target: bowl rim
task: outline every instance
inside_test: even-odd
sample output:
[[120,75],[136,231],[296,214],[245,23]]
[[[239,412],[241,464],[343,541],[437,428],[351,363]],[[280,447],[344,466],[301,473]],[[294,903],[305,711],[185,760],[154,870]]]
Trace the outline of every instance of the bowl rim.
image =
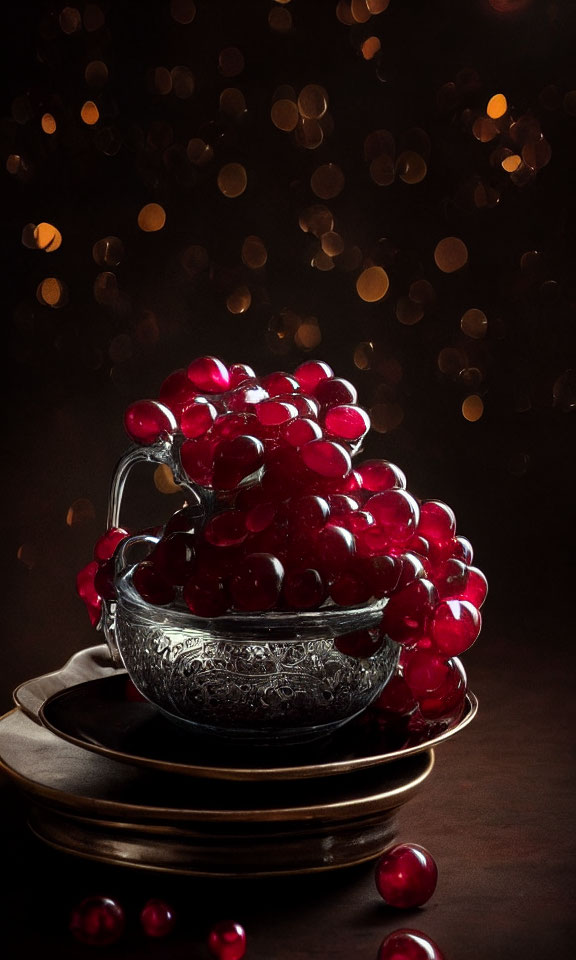
[[215,638],[246,640],[245,634],[262,635],[263,630],[268,634],[284,640],[296,633],[300,636],[322,634],[322,638],[355,630],[377,627],[389,598],[380,598],[364,604],[352,606],[323,606],[313,610],[300,611],[288,610],[275,610],[251,612],[231,612],[215,618],[205,618],[194,615],[182,605],[177,607],[155,605],[143,600],[134,587],[131,576],[135,567],[130,567],[116,582],[117,597],[116,615],[119,607],[142,621],[155,626],[175,627],[213,633]]

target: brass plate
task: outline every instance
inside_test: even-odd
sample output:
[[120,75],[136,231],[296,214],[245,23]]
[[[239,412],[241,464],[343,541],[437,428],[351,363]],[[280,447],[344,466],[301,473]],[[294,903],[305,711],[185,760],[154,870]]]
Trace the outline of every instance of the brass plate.
[[215,780],[203,779],[195,781],[188,777],[122,764],[72,745],[31,721],[16,709],[0,719],[0,764],[14,781],[31,796],[41,798],[51,806],[72,811],[77,815],[129,822],[160,821],[167,825],[189,821],[258,822],[344,818],[368,815],[398,806],[425,780],[434,766],[433,750],[380,768],[359,771],[336,779],[294,780],[289,783],[240,781],[223,786]]
[[56,735],[82,748],[121,762],[181,775],[214,779],[267,781],[325,777],[344,774],[399,760],[434,747],[464,728],[474,718],[478,703],[472,693],[468,695],[464,716],[455,724],[435,736],[405,738],[404,732],[395,742],[389,734],[370,733],[352,723],[341,729],[328,740],[300,747],[251,749],[214,738],[209,741],[195,738],[165,718],[159,710],[148,702],[130,702],[125,699],[126,674],[122,673],[81,683],[52,695],[38,710],[43,724]]
[[358,866],[377,858],[395,840],[395,825],[392,817],[379,815],[372,823],[353,824],[353,836],[344,837],[341,831],[310,837],[294,837],[289,845],[280,846],[278,837],[270,838],[266,846],[250,837],[243,837],[240,844],[237,836],[231,837],[226,850],[215,856],[213,841],[207,837],[204,844],[196,837],[194,843],[184,846],[181,841],[159,837],[123,837],[120,828],[87,829],[69,818],[60,821],[45,810],[37,810],[32,806],[29,812],[29,826],[37,837],[59,852],[111,865],[196,877],[229,878],[261,878],[323,872]]
[[106,643],[79,650],[59,669],[24,682],[17,687],[13,693],[13,698],[16,704],[27,716],[39,723],[38,713],[41,706],[52,694],[89,679],[121,673],[113,664]]
[[375,858],[395,837],[395,811],[417,791],[434,767],[433,751],[371,769],[321,780],[307,779],[278,782],[237,781],[224,784],[216,780],[185,777],[118,763],[68,743],[15,709],[0,720],[0,765],[24,796],[32,832],[56,849],[87,859],[136,868],[199,876],[255,877],[338,869]]

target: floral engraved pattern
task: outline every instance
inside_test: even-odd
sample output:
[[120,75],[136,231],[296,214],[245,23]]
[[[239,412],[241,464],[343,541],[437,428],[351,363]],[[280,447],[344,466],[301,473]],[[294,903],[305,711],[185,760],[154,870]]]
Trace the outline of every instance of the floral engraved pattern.
[[215,638],[209,631],[196,631],[136,621],[119,606],[116,621],[116,636],[123,660],[133,680],[144,695],[162,709],[203,729],[249,740],[283,739],[294,742],[331,731],[362,710],[377,696],[394,669],[398,655],[398,646],[387,639],[375,654],[365,659],[351,657],[337,651],[332,637],[269,640],[252,637],[235,640]]

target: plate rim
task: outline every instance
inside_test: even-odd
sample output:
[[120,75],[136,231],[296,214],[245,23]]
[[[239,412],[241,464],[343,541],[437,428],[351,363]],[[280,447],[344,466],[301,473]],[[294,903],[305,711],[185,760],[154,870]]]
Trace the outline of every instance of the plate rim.
[[117,762],[167,773],[199,778],[229,781],[279,781],[308,779],[342,775],[400,760],[434,748],[469,725],[478,712],[478,701],[472,690],[466,693],[466,713],[454,726],[432,738],[425,743],[393,751],[353,759],[311,764],[302,764],[284,767],[223,767],[159,760],[154,758],[131,754],[98,744],[94,744],[61,730],[49,721],[44,711],[54,701],[64,696],[73,688],[87,684],[96,684],[110,677],[98,677],[62,689],[49,696],[39,709],[39,717],[42,725],[56,736],[78,747]]
[[[415,792],[431,773],[435,765],[435,751],[430,747],[426,764],[418,774],[398,786],[338,801],[286,807],[270,807],[250,810],[226,809],[200,809],[154,806],[80,795],[39,783],[16,769],[0,755],[0,768],[14,783],[31,796],[56,803],[85,815],[89,821],[102,820],[100,812],[112,815],[124,816],[129,813],[146,820],[221,822],[249,822],[292,821],[318,819],[334,819],[351,820],[392,809],[399,806]],[[14,713],[21,713],[17,707],[0,716],[0,723]],[[381,806],[384,801],[398,801]]]
[[148,864],[136,859],[128,860],[121,857],[116,858],[111,854],[92,854],[81,852],[44,836],[35,826],[28,824],[30,830],[39,840],[59,852],[92,862],[104,863],[115,867],[119,866],[127,868],[173,876],[186,876],[200,879],[204,878],[218,880],[254,880],[279,877],[292,877],[298,875],[309,875],[328,872],[335,872],[364,865],[376,860],[381,853],[373,853],[366,857],[335,865],[322,865],[300,869],[296,868],[286,870],[247,872],[212,872],[183,868],[164,867],[156,864]]
[[[12,699],[17,708],[36,724],[41,724],[38,713],[40,708],[34,709],[21,694],[26,691],[42,705],[48,697],[42,701],[34,689],[43,682],[47,682],[53,679],[59,679],[63,684],[54,693],[60,692],[85,681],[81,680],[74,683],[66,683],[66,674],[75,666],[108,669],[116,673],[128,674],[125,668],[115,666],[110,655],[107,644],[96,644],[75,651],[59,668],[34,677],[28,678],[17,685],[12,692]],[[98,665],[98,658],[107,659],[109,664],[102,662]],[[92,676],[84,679],[97,679],[100,677]],[[114,673],[103,674],[108,677]]]

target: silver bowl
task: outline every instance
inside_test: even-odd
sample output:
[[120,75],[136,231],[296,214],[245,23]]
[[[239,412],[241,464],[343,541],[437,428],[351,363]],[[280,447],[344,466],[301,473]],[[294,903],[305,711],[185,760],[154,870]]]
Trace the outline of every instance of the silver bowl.
[[[159,538],[138,533],[122,542],[115,554],[116,602],[103,601],[102,625],[115,663],[124,665],[137,689],[166,715],[194,734],[217,736],[247,744],[296,744],[327,736],[359,714],[377,697],[395,669],[400,648],[385,635],[377,652],[363,659],[345,655],[334,645],[338,637],[358,630],[379,628],[385,600],[353,608],[330,607],[308,612],[283,612],[227,615],[211,620],[194,616],[183,603],[164,607],[147,604],[133,587],[131,551],[139,542],[154,546]],[[120,527],[120,512],[126,480],[134,465],[142,461],[167,464],[187,495],[189,507],[196,510],[201,521],[216,510],[217,494],[191,483],[179,463],[180,438],[174,436],[149,447],[130,447],[115,469],[110,495],[107,527]],[[245,486],[259,481],[256,474],[244,482]],[[220,508],[225,505],[226,495],[220,495]]]
[[277,612],[227,615],[211,620],[193,616],[185,606],[160,607],[145,603],[134,588],[131,567],[116,580],[117,600],[105,618],[105,635],[140,693],[168,716],[196,734],[213,735],[256,744],[278,743],[293,744],[317,739],[334,731],[360,713],[377,697],[395,669],[400,648],[385,635],[377,652],[363,659],[341,653],[334,644],[338,637],[362,629],[378,629],[385,600],[352,608],[331,607],[308,612]]

